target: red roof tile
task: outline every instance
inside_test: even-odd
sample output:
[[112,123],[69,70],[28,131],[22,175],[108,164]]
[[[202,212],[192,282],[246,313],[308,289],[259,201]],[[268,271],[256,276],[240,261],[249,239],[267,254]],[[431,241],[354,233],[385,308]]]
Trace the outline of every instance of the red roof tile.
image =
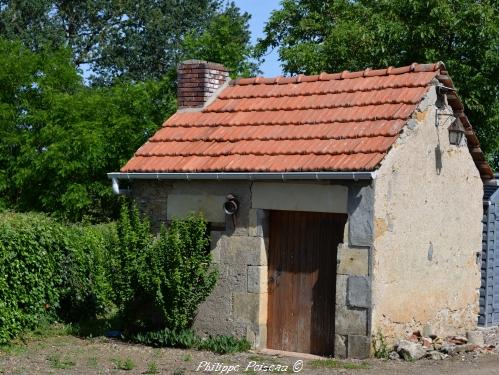
[[[432,64],[414,64],[404,67],[373,70],[304,76],[267,78],[240,78],[223,90],[213,102],[199,112],[180,111],[169,118],[163,125],[120,171],[124,172],[240,172],[343,171],[371,171],[376,169],[397,138],[407,120],[426,93],[432,81],[437,77],[448,86],[453,85],[442,63]],[[476,157],[477,162],[484,160],[477,140],[465,115],[461,112],[460,118],[467,130],[466,134]],[[455,110],[462,110],[462,105],[458,97],[451,97],[449,102]],[[483,176],[492,171],[482,162],[477,164]]]

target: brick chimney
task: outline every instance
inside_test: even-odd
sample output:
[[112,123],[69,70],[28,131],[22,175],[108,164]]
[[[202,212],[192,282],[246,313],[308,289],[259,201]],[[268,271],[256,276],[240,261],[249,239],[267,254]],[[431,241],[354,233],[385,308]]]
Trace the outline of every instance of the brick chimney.
[[177,80],[178,86],[177,95],[178,105],[179,109],[186,108],[198,108],[203,107],[206,102],[225,82],[229,80],[229,70],[220,64],[198,60],[188,60],[179,64],[177,71]]

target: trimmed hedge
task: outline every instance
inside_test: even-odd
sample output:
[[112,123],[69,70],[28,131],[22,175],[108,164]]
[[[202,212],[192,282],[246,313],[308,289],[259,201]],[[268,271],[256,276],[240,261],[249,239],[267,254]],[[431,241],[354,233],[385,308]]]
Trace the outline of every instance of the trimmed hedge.
[[24,330],[33,329],[41,323],[59,318],[68,321],[78,321],[82,319],[94,317],[98,314],[104,312],[110,304],[110,285],[107,280],[104,259],[107,245],[113,238],[114,229],[112,224],[92,227],[72,225],[68,226],[58,223],[43,215],[37,214],[20,214],[8,212],[0,214],[0,343],[5,343]]

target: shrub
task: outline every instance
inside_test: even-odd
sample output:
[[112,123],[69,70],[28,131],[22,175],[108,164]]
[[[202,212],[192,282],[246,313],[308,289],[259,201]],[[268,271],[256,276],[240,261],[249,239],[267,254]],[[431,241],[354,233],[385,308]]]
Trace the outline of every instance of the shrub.
[[60,318],[72,321],[95,316],[104,310],[109,303],[109,285],[106,280],[104,265],[104,253],[112,232],[112,226],[89,227],[73,226],[65,226],[43,215],[37,214],[18,214],[7,212],[0,214],[0,343],[5,343],[21,331],[34,328],[44,322]]
[[108,280],[106,265],[108,258],[107,254],[108,248],[115,240],[114,226],[111,224],[95,226],[72,226],[66,227],[65,240],[66,244],[60,257],[58,266],[61,280],[61,284],[58,316],[65,321],[78,322],[83,320],[94,319],[97,315],[104,314],[111,308],[111,286]]
[[62,235],[60,227],[51,225],[51,222],[42,216],[36,215],[19,215],[8,213],[1,214],[0,221],[0,343],[4,343],[24,329],[30,329],[36,327],[40,322],[48,317],[54,317],[59,295],[58,286],[60,282],[57,272],[57,262],[61,244],[58,240]]
[[144,271],[144,257],[153,242],[153,238],[148,221],[141,218],[137,209],[135,206],[130,207],[124,202],[121,208],[120,217],[116,226],[117,237],[112,252],[110,263],[110,275],[115,303],[122,312],[127,310],[132,303],[140,296],[139,274]]
[[[141,218],[136,208],[124,205],[118,223],[95,226],[85,225],[64,225],[40,214],[28,214],[0,213],[0,343],[5,343],[22,331],[32,329],[44,322],[61,319],[67,322],[78,322],[80,327],[94,327],[121,328],[127,334],[165,329],[180,333],[175,342],[188,346],[193,345],[192,340],[197,340],[187,330],[191,325],[198,306],[211,292],[216,282],[217,272],[212,266],[206,223],[202,218],[193,216],[183,220],[174,220],[167,231],[164,227],[158,237],[152,236],[147,220]],[[109,327],[107,321],[98,321],[113,308],[119,311],[120,325]]]
[[160,330],[165,328],[178,332],[190,327],[194,318],[197,307],[211,292],[216,282],[217,272],[212,266],[206,222],[201,217],[191,216],[186,219],[172,221],[168,229],[163,228],[156,239],[151,236],[147,220],[140,217],[137,209],[133,207],[129,210],[124,206],[117,226],[118,238],[115,250],[112,273],[114,277],[113,286],[117,305],[121,311],[125,332],[132,333]]

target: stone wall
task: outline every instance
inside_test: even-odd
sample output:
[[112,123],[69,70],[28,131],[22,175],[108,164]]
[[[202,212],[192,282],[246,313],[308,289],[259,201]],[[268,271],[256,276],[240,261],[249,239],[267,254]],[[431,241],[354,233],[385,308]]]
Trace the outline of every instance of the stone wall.
[[344,243],[339,245],[337,259],[336,308],[335,335],[335,357],[365,358],[369,356],[371,343],[370,329],[371,307],[371,286],[370,256],[373,233],[373,208],[374,192],[370,183],[354,183],[349,185],[348,210],[349,218],[345,230]]
[[437,118],[436,93],[432,87],[378,171],[375,183],[375,199],[374,210],[375,222],[372,270],[372,334],[379,332],[391,338],[405,336],[415,330],[426,328],[441,336],[463,332],[476,326],[477,319],[480,279],[477,255],[481,247],[482,181],[465,144],[459,146],[449,145],[448,128],[453,118],[450,106],[439,108]]

